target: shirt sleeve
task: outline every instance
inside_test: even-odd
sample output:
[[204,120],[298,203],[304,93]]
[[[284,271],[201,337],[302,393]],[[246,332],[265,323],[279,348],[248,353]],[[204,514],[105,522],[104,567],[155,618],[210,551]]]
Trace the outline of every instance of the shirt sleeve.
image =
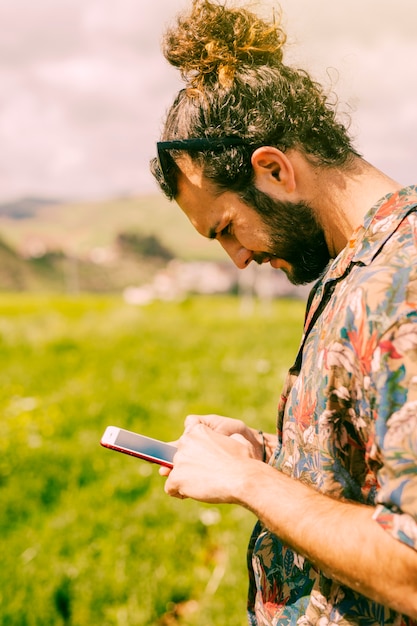
[[375,444],[379,448],[382,466],[378,473],[380,486],[374,518],[381,526],[395,538],[417,550],[417,312],[413,312],[400,319],[381,339],[374,354],[372,365],[372,374],[375,396]]

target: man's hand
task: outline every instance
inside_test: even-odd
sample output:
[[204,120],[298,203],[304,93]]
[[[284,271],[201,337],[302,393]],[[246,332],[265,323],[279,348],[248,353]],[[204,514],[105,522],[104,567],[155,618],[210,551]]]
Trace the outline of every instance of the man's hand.
[[249,427],[241,420],[225,417],[213,414],[207,415],[189,415],[185,421],[185,434],[197,424],[204,424],[212,430],[216,432],[239,440],[243,443],[247,443],[249,446],[248,450],[251,457],[260,460],[263,458],[263,442],[262,435],[256,430]]
[[168,476],[165,486],[165,491],[172,496],[182,498],[188,497],[205,502],[216,503],[231,503],[235,501],[235,493],[242,477],[242,463],[249,461],[257,465],[253,455],[254,445],[240,432],[236,432],[232,422],[239,424],[239,420],[229,420],[222,423],[227,435],[219,432],[222,427],[217,419],[209,420],[219,416],[206,416],[207,420],[218,426],[216,430],[191,416],[188,420],[184,434],[177,443],[178,451],[174,458],[174,467],[171,471],[161,468],[160,473]]

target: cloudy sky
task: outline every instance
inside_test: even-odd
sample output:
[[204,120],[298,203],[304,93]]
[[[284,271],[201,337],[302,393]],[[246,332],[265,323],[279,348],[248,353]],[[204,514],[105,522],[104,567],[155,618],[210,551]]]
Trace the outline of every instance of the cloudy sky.
[[[0,0],[0,201],[30,195],[39,195],[57,198],[102,198],[124,194],[141,194],[157,191],[147,167],[165,112],[181,83],[177,72],[164,61],[160,52],[160,40],[165,27],[188,0]],[[331,81],[340,98],[342,110],[350,113],[356,145],[366,158],[404,184],[417,183],[417,3],[412,0],[305,0],[282,0],[281,5],[289,38],[287,60],[307,68],[320,80]],[[260,0],[260,10],[269,12],[274,0]]]

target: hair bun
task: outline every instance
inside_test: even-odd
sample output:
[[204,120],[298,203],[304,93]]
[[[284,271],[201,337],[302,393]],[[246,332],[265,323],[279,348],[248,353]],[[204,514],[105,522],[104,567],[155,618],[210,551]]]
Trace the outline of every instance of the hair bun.
[[179,16],[176,26],[167,30],[163,44],[164,55],[171,64],[179,69],[188,87],[201,90],[206,85],[218,82],[220,86],[226,88],[231,85],[240,67],[255,67],[265,65],[276,65],[282,61],[282,48],[287,36],[278,24],[266,22],[254,14],[244,9],[229,8],[207,0],[193,0],[190,12]]

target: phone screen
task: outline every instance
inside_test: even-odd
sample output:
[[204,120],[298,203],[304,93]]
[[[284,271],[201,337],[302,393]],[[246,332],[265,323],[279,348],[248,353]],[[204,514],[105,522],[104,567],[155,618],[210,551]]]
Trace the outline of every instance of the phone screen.
[[[176,452],[176,447],[167,443],[154,439],[129,431],[122,429],[117,429],[117,433],[114,438],[114,428],[110,427],[105,433],[101,442],[104,446],[142,458],[149,461],[172,467],[173,462],[173,458]],[[109,430],[111,440],[108,440],[106,436]]]
[[176,450],[173,446],[160,441],[149,438],[127,431],[121,429],[115,441],[116,445],[151,457],[164,460],[172,461]]

